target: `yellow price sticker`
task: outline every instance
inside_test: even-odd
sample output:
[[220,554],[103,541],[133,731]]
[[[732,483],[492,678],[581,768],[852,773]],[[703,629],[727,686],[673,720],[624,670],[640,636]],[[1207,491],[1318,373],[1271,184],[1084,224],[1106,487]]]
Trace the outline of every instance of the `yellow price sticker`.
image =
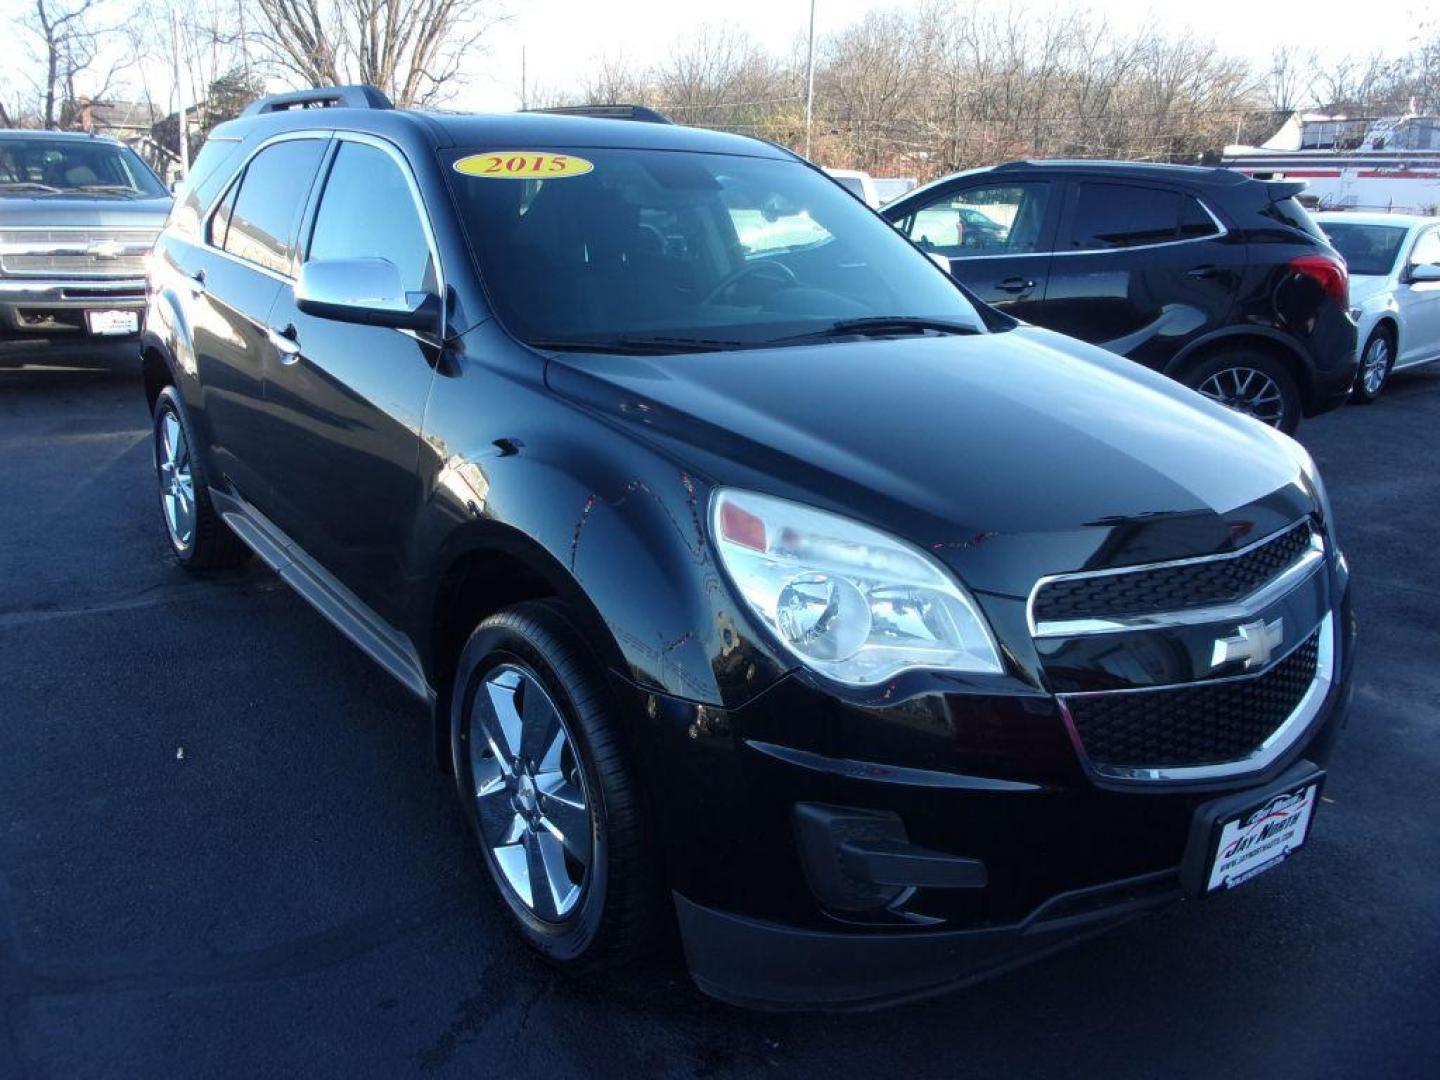
[[574,155],[548,152],[522,151],[496,151],[465,156],[454,163],[454,169],[464,175],[482,178],[501,179],[555,179],[582,175],[594,169],[593,162]]

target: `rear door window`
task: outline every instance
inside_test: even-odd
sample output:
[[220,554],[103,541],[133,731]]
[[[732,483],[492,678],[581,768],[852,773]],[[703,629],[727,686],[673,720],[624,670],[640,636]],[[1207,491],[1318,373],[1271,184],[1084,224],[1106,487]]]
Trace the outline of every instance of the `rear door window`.
[[1201,203],[1192,196],[1181,195],[1181,214],[1179,232],[1181,239],[1197,239],[1220,234],[1220,229],[1215,220]]
[[1133,247],[1172,241],[1179,237],[1181,198],[1178,192],[1156,188],[1114,183],[1084,182],[1079,185],[1070,239],[1070,249],[1083,251]]
[[260,151],[250,162],[242,176],[223,241],[223,249],[236,257],[278,274],[288,275],[300,216],[325,145],[319,139],[295,139],[276,143]]

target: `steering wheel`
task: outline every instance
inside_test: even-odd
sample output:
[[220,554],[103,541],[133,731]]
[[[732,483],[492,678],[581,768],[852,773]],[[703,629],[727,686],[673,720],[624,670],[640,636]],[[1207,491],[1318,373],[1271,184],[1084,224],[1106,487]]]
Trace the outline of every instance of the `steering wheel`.
[[752,276],[767,277],[781,285],[792,285],[797,283],[797,277],[793,270],[782,263],[771,261],[748,262],[723,277],[704,299],[701,305],[708,305],[714,302],[745,278]]

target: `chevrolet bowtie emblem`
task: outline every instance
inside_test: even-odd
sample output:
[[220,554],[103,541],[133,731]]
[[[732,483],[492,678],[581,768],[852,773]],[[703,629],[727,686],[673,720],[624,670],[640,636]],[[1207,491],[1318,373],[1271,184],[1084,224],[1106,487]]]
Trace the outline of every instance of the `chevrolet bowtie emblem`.
[[1232,661],[1242,660],[1246,670],[1265,666],[1284,641],[1284,625],[1282,618],[1269,623],[1258,621],[1239,626],[1233,636],[1217,639],[1214,643],[1211,663],[1213,668]]

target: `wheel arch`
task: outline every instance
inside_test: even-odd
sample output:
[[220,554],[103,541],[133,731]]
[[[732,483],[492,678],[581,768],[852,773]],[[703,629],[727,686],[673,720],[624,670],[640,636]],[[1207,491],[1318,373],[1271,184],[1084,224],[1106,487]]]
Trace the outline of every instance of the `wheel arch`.
[[439,561],[441,567],[426,593],[430,602],[421,617],[425,638],[421,652],[427,676],[435,690],[433,737],[437,764],[447,771],[451,769],[450,693],[457,662],[471,633],[485,618],[524,601],[553,600],[560,603],[601,668],[614,672],[624,671],[624,658],[604,618],[572,574],[539,543],[515,527],[492,521],[477,522],[451,539]]
[[1228,327],[1190,344],[1180,351],[1163,369],[1165,374],[1182,381],[1185,373],[1195,365],[1219,353],[1235,348],[1252,348],[1269,356],[1281,363],[1295,380],[1299,390],[1304,414],[1310,416],[1317,405],[1313,375],[1308,360],[1297,346],[1283,335],[1260,327]]

